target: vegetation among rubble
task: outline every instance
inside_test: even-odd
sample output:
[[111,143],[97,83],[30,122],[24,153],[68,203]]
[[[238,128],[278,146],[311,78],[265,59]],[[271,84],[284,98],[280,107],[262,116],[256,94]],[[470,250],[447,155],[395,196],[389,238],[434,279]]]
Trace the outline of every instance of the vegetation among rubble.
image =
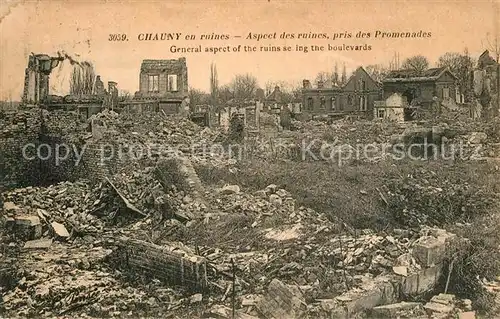
[[173,159],[167,159],[169,160],[164,160],[156,166],[153,173],[158,181],[161,183],[165,190],[169,190],[173,185],[177,190],[187,191],[189,190],[189,186],[186,182],[181,173],[181,169],[180,164],[177,160]]
[[457,235],[467,238],[467,241],[462,242],[454,254],[449,254],[446,261],[443,275],[440,281],[441,285],[438,289],[444,289],[450,273],[448,291],[464,298],[468,298],[472,300],[475,309],[490,316],[499,315],[491,311],[497,311],[495,303],[495,294],[485,288],[484,283],[490,281],[494,281],[500,272],[500,225],[498,222],[498,217],[488,216],[484,216],[473,219],[475,220],[469,225],[450,226]]
[[290,191],[300,204],[325,213],[334,218],[339,218],[356,227],[382,229],[389,226],[396,227],[404,226],[413,227],[427,223],[439,226],[458,221],[467,222],[479,216],[488,213],[499,187],[497,182],[500,173],[486,163],[476,163],[473,168],[467,163],[460,163],[406,161],[395,164],[388,161],[375,164],[365,163],[354,166],[338,166],[334,164],[317,162],[244,163],[237,170],[197,167],[199,175],[205,183],[231,183],[254,189],[260,189],[270,184],[275,183]]
[[490,212],[497,198],[496,192],[498,188],[497,180],[500,175],[496,170],[488,165],[477,165],[473,168],[468,165],[461,165],[457,167],[443,165],[440,171],[434,171],[424,167],[416,169],[413,173],[394,180],[389,181],[388,186],[389,191],[387,212],[392,215],[397,223],[403,226],[416,227],[423,224],[441,226],[451,223],[460,222],[470,222]]
[[443,292],[447,278],[449,262],[453,259],[455,264],[451,270],[448,292],[473,301],[475,309],[484,313],[492,309],[494,295],[485,290],[482,279],[493,280],[500,272],[500,227],[498,221],[491,221],[492,212],[498,211],[498,200],[500,172],[495,166],[485,162],[403,161],[397,163],[381,162],[375,164],[361,163],[355,166],[338,166],[332,163],[275,161],[246,163],[240,165],[237,170],[209,169],[198,167],[198,173],[204,182],[222,184],[226,183],[237,184],[250,189],[259,189],[271,183],[275,183],[290,191],[296,199],[298,204],[310,207],[329,216],[332,221],[341,221],[358,228],[367,228],[379,230],[388,230],[394,228],[418,229],[423,225],[433,225],[450,229],[469,241],[460,248],[460,254],[453,255],[445,265],[441,281],[442,285],[436,289]]

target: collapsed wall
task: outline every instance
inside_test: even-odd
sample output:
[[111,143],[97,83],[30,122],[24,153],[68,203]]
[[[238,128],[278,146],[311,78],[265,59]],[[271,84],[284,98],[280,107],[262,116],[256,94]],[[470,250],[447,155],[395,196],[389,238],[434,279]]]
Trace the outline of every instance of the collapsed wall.
[[118,141],[93,139],[88,122],[82,122],[77,112],[61,110],[47,110],[35,108],[5,114],[0,123],[3,129],[0,133],[0,188],[7,188],[31,186],[45,186],[64,181],[75,181],[82,178],[97,182],[102,180],[106,176],[117,173],[131,158],[114,154],[121,146]]
[[[0,134],[0,167],[2,168],[0,178],[0,186],[6,188],[33,185],[47,185],[67,180],[75,180],[83,174],[76,163],[78,154],[83,144],[82,137],[86,130],[79,121],[78,116],[75,112],[59,111],[49,111],[36,108],[33,109],[10,113],[6,113],[5,117],[1,119],[3,129]],[[55,156],[56,152],[60,155]]]

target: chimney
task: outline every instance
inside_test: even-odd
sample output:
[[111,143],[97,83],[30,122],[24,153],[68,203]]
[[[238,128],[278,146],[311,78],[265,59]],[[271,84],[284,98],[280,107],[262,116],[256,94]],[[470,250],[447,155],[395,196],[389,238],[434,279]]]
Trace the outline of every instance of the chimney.
[[305,79],[303,81],[303,89],[310,89],[311,87],[310,81]]
[[108,81],[108,92],[110,92],[114,91],[117,87],[117,83],[113,81]]
[[324,86],[324,82],[322,80],[318,80],[317,85],[317,87],[318,89],[322,89]]

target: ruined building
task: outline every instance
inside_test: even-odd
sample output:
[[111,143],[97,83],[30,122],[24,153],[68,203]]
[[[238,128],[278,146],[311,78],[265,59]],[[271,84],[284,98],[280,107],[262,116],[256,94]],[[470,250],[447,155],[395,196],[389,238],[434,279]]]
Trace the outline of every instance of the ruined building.
[[99,95],[104,95],[105,93],[104,83],[102,81],[100,76],[98,75],[97,74],[94,86],[94,91],[93,89],[94,94]]
[[337,114],[341,115],[348,114],[356,114],[364,117],[371,118],[373,114],[373,103],[381,97],[381,89],[379,83],[374,80],[362,67],[358,67],[344,85],[340,86],[336,85],[334,81],[327,81],[327,83],[320,81],[317,83],[317,87],[313,88],[309,80],[304,80],[302,92],[303,98],[303,112],[311,114]]
[[135,95],[135,100],[155,100],[159,102],[159,109],[168,114],[175,113],[179,111],[183,102],[188,97],[188,79],[186,58],[178,58],[180,59],[156,60],[143,60],[140,71],[139,80],[139,90]]
[[46,99],[49,94],[49,76],[53,69],[58,66],[60,62],[65,59],[61,57],[51,57],[45,54],[33,54],[29,56],[28,65],[25,71],[25,77],[23,97],[23,104],[37,104],[46,100]]
[[384,98],[387,98],[395,93],[399,93],[406,97],[409,105],[416,104],[423,107],[430,107],[436,100],[441,101],[449,99],[456,99],[457,83],[457,77],[446,67],[440,68],[433,68],[426,70],[420,74],[412,70],[398,70],[390,72],[387,77],[383,80],[383,84]]
[[[75,111],[79,114],[82,121],[85,121],[94,114],[98,113],[105,108],[114,108],[117,104],[118,91],[116,82],[108,82],[109,86],[109,93],[104,89],[104,85],[99,75],[95,76],[92,64],[88,62],[78,62],[68,55],[64,53],[58,52],[58,56],[54,57],[44,54],[33,54],[29,56],[28,63],[25,73],[25,81],[22,102],[23,106],[38,106],[49,110],[60,109],[68,111]],[[53,70],[67,59],[74,68],[71,76],[70,87],[71,94],[63,96],[55,95],[51,95],[49,91],[49,77]]]
[[500,64],[491,57],[489,51],[487,50],[482,53],[478,59],[477,68],[473,71],[472,82],[475,99],[475,103],[473,103],[473,117],[489,117],[498,115],[500,106],[498,100],[498,92],[500,92],[500,77],[499,79]]

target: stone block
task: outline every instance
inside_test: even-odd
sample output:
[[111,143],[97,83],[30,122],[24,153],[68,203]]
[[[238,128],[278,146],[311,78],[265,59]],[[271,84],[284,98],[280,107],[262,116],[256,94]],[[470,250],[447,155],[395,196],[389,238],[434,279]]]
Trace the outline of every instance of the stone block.
[[21,215],[13,218],[9,218],[6,222],[6,227],[10,229],[18,236],[22,239],[28,240],[39,239],[42,235],[42,225],[39,217],[30,215]]
[[3,206],[3,210],[7,212],[16,212],[21,210],[19,206],[18,206],[12,202],[4,202]]
[[424,307],[424,308],[429,315],[438,314],[448,314],[452,312],[454,308],[453,307],[453,306],[441,304],[442,303],[428,302]]
[[15,218],[17,227],[18,226],[27,226],[25,227],[41,225],[40,219],[38,216],[30,215],[23,215],[19,216],[16,216]]
[[45,249],[49,248],[52,244],[52,239],[38,239],[36,240],[27,241],[23,248],[26,249]]
[[474,311],[471,311],[467,312],[463,312],[458,314],[458,319],[475,319],[476,317],[476,315]]
[[434,289],[440,278],[442,272],[443,266],[442,264],[438,264],[434,266],[426,269],[422,270],[419,275],[419,279],[418,284],[419,288],[419,292],[425,292]]
[[372,317],[377,318],[397,318],[398,314],[402,312],[409,311],[416,308],[421,308],[423,305],[417,302],[402,302],[398,303],[386,305],[374,307],[371,313]]
[[429,268],[423,269],[417,272],[406,277],[401,277],[401,292],[403,295],[412,296],[418,295],[428,291],[434,288],[438,281],[441,275],[442,271],[442,264],[439,264]]
[[419,293],[418,286],[419,276],[417,272],[406,277],[401,277],[401,291],[403,295],[415,295]]
[[386,278],[382,277],[362,285],[362,290],[350,291],[336,299],[340,301],[338,309],[345,309],[349,316],[350,316],[363,311],[370,310],[377,306],[387,304],[394,303],[397,299],[399,293],[392,283]]
[[293,286],[287,285],[277,279],[273,279],[267,289],[267,294],[258,300],[255,306],[258,311],[266,318],[298,318],[306,311],[306,304],[302,294],[298,288]]
[[426,236],[418,240],[413,248],[413,255],[417,260],[421,266],[426,267],[431,267],[442,262],[445,256],[446,250],[446,240],[444,237],[440,237]]
[[440,294],[432,297],[431,300],[433,302],[439,303],[447,305],[451,305],[454,303],[455,299],[455,295],[451,294],[447,294],[441,293]]
[[58,238],[65,239],[70,237],[70,236],[69,232],[67,230],[64,225],[57,222],[53,222],[52,221],[51,226],[54,232],[55,236],[60,237]]
[[237,185],[225,185],[220,191],[221,194],[225,195],[236,194],[240,192],[240,187]]

